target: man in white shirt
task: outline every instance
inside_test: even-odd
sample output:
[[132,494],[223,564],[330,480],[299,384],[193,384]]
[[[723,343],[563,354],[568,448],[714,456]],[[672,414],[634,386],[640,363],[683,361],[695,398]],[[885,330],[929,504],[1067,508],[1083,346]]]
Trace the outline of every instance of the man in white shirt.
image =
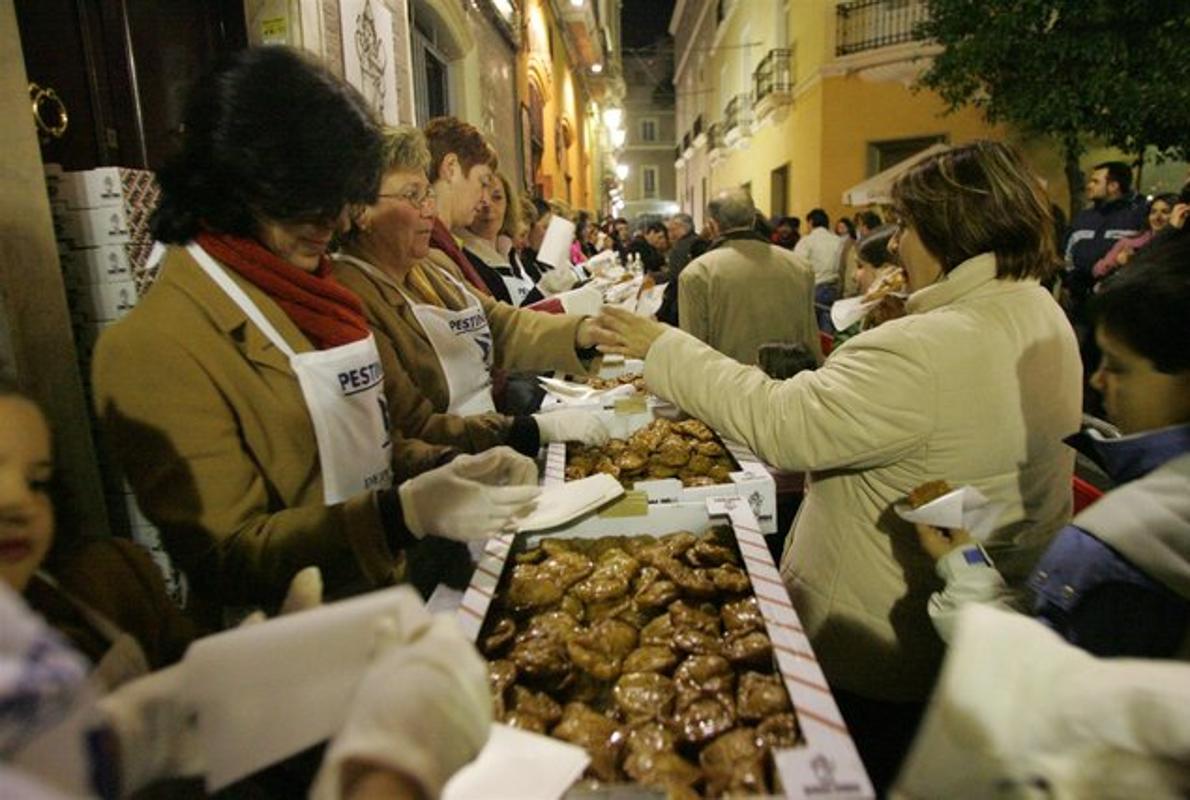
[[806,259],[812,267],[815,275],[815,300],[819,329],[833,334],[833,327],[830,321],[830,306],[838,298],[839,286],[838,257],[843,240],[831,232],[829,215],[822,209],[816,208],[807,213],[807,221],[811,229],[808,235],[800,239],[794,249],[794,255]]

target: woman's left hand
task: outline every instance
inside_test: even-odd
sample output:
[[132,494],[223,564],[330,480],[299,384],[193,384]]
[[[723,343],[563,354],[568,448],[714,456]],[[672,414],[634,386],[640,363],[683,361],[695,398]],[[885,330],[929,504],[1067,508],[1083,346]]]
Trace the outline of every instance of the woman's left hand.
[[606,353],[622,354],[626,357],[644,359],[654,341],[665,332],[668,326],[624,310],[606,306],[595,320],[596,325],[601,331],[600,350]]

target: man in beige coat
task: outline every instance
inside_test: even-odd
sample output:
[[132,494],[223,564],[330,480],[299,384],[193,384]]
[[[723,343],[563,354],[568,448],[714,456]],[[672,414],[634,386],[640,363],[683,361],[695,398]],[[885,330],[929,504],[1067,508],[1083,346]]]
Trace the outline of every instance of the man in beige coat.
[[822,359],[813,309],[814,275],[808,264],[780,247],[775,247],[752,231],[756,209],[746,190],[738,189],[721,192],[708,204],[707,214],[718,238],[711,250],[689,263],[678,279],[679,323],[682,329],[743,364],[756,365],[759,346],[772,342],[801,345],[820,363]]

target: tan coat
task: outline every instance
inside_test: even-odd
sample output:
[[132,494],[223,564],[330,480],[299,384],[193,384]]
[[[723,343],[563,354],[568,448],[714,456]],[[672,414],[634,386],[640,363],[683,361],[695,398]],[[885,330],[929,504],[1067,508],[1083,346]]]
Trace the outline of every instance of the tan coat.
[[[387,282],[374,277],[350,262],[336,262],[335,277],[360,297],[377,341],[386,375],[392,374],[401,387],[392,399],[393,424],[406,435],[475,452],[504,443],[512,418],[497,413],[463,417],[447,414],[450,393],[437,354],[402,294]],[[493,334],[495,367],[513,371],[561,370],[584,375],[587,367],[577,358],[574,343],[581,317],[551,314],[514,307],[485,296],[479,298]],[[439,295],[461,300],[457,288],[437,270],[443,270],[463,282],[455,263],[439,251],[433,249],[423,271]],[[461,302],[451,305],[461,309]]]
[[[171,246],[156,284],[128,316],[105,332],[96,346],[93,368],[95,403],[113,452],[135,492],[142,511],[160,529],[168,551],[190,578],[192,589],[209,605],[273,604],[281,599],[293,575],[304,566],[320,565],[330,592],[367,580],[372,586],[390,582],[397,576],[372,493],[365,493],[334,506],[325,506],[315,433],[296,378],[283,355],[181,248]],[[296,352],[309,352],[313,347],[287,316],[263,291],[227,270]],[[401,476],[437,464],[452,451],[418,442],[394,440],[394,467]]]
[[994,255],[986,254],[962,264],[940,282],[914,293],[908,303],[909,315],[853,337],[833,353],[822,368],[779,382],[722,357],[677,330],[664,333],[649,350],[644,373],[650,388],[734,438],[747,442],[765,461],[783,468],[811,471],[810,483],[780,566],[807,633],[831,683],[872,698],[907,701],[926,698],[943,648],[926,614],[929,595],[940,585],[910,526],[897,518],[891,507],[922,481],[937,479],[975,487],[1004,506],[988,549],[1008,581],[1019,586],[1053,534],[1070,518],[1073,453],[1061,440],[1079,428],[1082,372],[1075,338],[1060,308],[1036,281],[996,281]]
[[763,343],[777,342],[802,345],[821,363],[822,357],[814,311],[814,275],[808,264],[785,250],[756,238],[733,238],[730,233],[726,241],[690,262],[678,278],[679,325],[684,330],[740,363],[754,365],[758,360],[758,349]]

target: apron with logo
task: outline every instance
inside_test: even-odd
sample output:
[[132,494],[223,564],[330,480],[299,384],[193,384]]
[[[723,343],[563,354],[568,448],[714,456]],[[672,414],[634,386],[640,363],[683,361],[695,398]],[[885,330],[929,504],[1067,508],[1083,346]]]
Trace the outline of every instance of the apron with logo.
[[328,505],[338,504],[362,492],[389,489],[393,482],[392,443],[389,431],[389,414],[384,392],[384,377],[373,335],[358,341],[321,351],[295,353],[255,304],[218,263],[195,242],[186,248],[203,269],[275,346],[288,357],[290,366],[298,380],[315,433],[323,482],[324,502]]
[[466,286],[445,271],[440,273],[461,291],[468,304],[463,310],[454,311],[426,303],[415,303],[406,291],[394,280],[371,264],[351,256],[337,255],[337,260],[355,265],[366,273],[391,286],[402,295],[432,345],[447,383],[449,400],[447,414],[467,416],[489,413],[496,411],[492,395],[493,337],[482,305]]

